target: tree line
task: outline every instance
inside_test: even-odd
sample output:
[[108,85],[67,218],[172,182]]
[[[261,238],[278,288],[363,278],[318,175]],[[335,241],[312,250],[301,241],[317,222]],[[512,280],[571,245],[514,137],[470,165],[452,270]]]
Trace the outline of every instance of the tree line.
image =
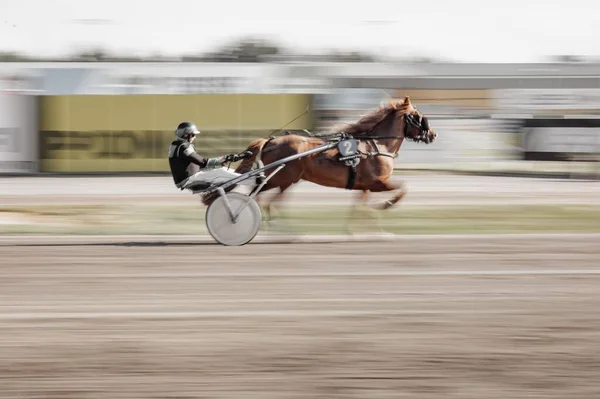
[[0,52],[0,62],[175,62],[233,62],[256,63],[291,59],[291,58],[309,61],[344,62],[374,62],[378,60],[373,56],[359,52],[331,51],[323,54],[292,54],[281,47],[265,40],[245,39],[211,52],[194,54],[184,54],[178,57],[169,57],[158,54],[153,56],[133,56],[114,54],[102,49],[91,49],[63,57],[42,57],[30,56],[13,52]]

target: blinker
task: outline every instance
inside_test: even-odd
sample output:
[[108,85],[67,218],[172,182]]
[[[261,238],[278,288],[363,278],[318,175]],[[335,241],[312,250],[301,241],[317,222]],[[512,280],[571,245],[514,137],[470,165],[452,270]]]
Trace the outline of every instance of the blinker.
[[430,129],[427,117],[423,117],[421,122],[422,128],[425,131],[429,131]]

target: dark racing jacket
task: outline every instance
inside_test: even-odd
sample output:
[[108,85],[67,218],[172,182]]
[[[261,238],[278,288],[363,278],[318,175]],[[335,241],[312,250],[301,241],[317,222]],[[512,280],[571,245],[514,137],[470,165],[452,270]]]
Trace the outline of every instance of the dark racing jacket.
[[170,167],[174,182],[177,185],[181,182],[189,177],[188,167],[192,162],[201,168],[205,168],[210,160],[196,153],[194,146],[190,143],[186,141],[175,140],[170,144],[168,156]]

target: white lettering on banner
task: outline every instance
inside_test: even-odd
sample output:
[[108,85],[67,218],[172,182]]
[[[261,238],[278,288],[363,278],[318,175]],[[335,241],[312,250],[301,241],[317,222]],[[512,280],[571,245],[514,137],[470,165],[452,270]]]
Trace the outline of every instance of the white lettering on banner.
[[494,99],[494,106],[499,109],[541,110],[591,110],[600,109],[600,89],[509,89],[505,90],[495,90],[493,95]]

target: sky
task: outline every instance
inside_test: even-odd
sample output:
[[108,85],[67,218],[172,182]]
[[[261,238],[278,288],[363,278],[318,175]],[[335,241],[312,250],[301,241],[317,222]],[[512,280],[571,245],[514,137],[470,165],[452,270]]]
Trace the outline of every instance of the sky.
[[261,37],[299,51],[324,51],[332,49],[369,51],[377,55],[404,57],[411,56],[430,56],[461,62],[543,62],[551,55],[564,54],[591,57],[600,57],[600,3],[595,0],[508,0],[504,1],[476,0],[420,0],[416,1],[362,0],[140,0],[0,0],[0,51],[10,51],[43,56],[60,56],[95,47],[100,47],[125,55],[143,55],[155,53],[177,55],[210,51],[244,36]]

